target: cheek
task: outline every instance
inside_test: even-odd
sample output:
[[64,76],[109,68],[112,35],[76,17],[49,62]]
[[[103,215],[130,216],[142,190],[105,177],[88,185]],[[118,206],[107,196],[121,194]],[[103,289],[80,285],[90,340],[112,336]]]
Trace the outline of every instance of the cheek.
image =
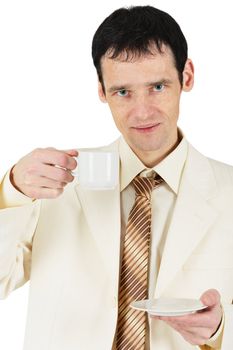
[[177,102],[174,103],[174,100],[173,103],[168,103],[166,107],[167,119],[168,119],[170,123],[174,123],[178,120],[179,112],[179,103]]
[[178,116],[179,112],[180,96],[180,95],[179,91],[169,91],[165,94],[160,96],[160,99],[157,99],[156,104],[157,109],[161,111],[164,116],[166,116],[166,119],[172,120],[176,120]]
[[118,115],[114,114],[113,115],[113,119],[117,128],[119,129],[119,131],[123,132],[126,128],[127,123],[126,118],[121,115],[117,114]]
[[121,131],[124,124],[122,115],[119,110],[113,109],[111,106],[110,108],[113,119],[114,122],[117,128]]
[[118,128],[124,129],[124,125],[125,127],[127,125],[127,121],[129,117],[128,109],[122,104],[118,104],[114,103],[116,104],[109,104],[109,107],[115,123]]

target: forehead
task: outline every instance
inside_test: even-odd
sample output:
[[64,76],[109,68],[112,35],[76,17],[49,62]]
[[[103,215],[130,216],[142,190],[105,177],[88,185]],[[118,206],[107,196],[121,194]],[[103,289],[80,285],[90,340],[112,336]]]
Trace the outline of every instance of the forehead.
[[161,48],[161,52],[156,48],[152,48],[148,54],[142,55],[138,55],[128,52],[122,52],[119,56],[115,58],[111,58],[111,52],[105,55],[101,60],[101,67],[103,76],[103,80],[106,82],[109,80],[118,80],[127,79],[136,80],[138,77],[148,79],[152,75],[154,76],[150,78],[156,78],[160,79],[165,78],[171,78],[171,76],[177,77],[178,75],[177,71],[175,67],[175,63],[173,54],[170,48],[164,45]]

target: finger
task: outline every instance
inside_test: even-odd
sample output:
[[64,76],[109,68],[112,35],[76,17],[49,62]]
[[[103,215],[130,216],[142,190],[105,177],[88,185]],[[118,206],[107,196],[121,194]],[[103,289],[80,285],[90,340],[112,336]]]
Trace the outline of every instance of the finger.
[[38,178],[46,178],[54,181],[67,183],[72,182],[74,178],[69,171],[65,170],[66,169],[56,167],[56,166],[40,164],[35,164],[25,175],[25,179],[24,181],[26,185],[41,185],[41,182],[37,182],[37,180],[40,181],[42,180]]
[[[166,321],[166,325],[167,324],[175,330],[181,334],[187,333],[188,334],[191,336],[193,336],[199,333],[202,333],[204,331],[198,331],[203,328],[193,327],[182,327],[184,326],[177,323],[170,321]],[[198,333],[196,333],[197,331]]]
[[204,311],[206,312],[199,313],[195,313],[187,315],[181,316],[172,317],[168,316],[164,317],[160,317],[161,320],[170,324],[171,325],[178,325],[178,326],[183,328],[192,327],[204,327],[206,326],[206,322],[208,322],[211,317],[211,314],[213,314],[209,311]]
[[206,342],[207,342],[209,338],[203,337],[198,335],[190,334],[192,333],[185,331],[184,331],[180,332],[180,333],[185,340],[192,345],[198,345],[200,346],[206,344]]
[[55,166],[45,165],[43,168],[45,172],[43,173],[45,174],[44,176],[52,180],[56,180],[54,181],[69,183],[73,181],[74,177],[70,172],[70,171]]
[[[39,160],[40,163],[47,164],[56,165],[63,168],[70,170],[74,170],[76,168],[77,164],[76,160],[73,158],[73,154],[72,156],[65,152],[49,148],[45,149],[37,149],[32,152],[32,157],[36,160],[36,164]],[[69,152],[76,155],[77,151],[72,150],[74,151],[73,152]]]
[[185,332],[194,338],[199,338],[207,340],[210,339],[210,338],[212,335],[211,329],[202,327],[193,327],[189,328],[185,328],[187,329],[181,331],[181,332]]
[[35,176],[31,175],[30,178],[30,182],[29,180],[25,181],[25,185],[27,186],[34,187],[42,187],[54,189],[60,189],[64,188],[67,184],[67,182],[62,182],[54,180],[52,180],[46,177],[42,176]]
[[209,289],[211,290],[208,290],[204,293],[202,295],[200,299],[203,304],[210,307],[213,307],[220,304],[220,299],[221,299],[220,295],[218,291],[214,289]]
[[72,157],[77,157],[79,153],[78,152],[78,151],[74,149],[69,149],[71,150],[63,150],[64,152]]
[[211,332],[215,331],[217,326],[218,326],[221,321],[222,314],[222,310],[220,306],[219,307],[203,310],[202,312],[198,313],[191,314],[183,316],[171,317],[160,317],[160,319],[175,327],[177,326],[181,329],[190,329],[195,327],[198,328],[208,328],[212,331]]
[[78,151],[75,149],[59,150],[58,150],[53,147],[48,147],[45,149],[50,150],[54,150],[52,151],[56,150],[55,151],[63,152],[73,157],[79,156],[77,155],[79,154]]
[[56,189],[37,187],[33,187],[30,189],[29,187],[28,194],[27,194],[30,198],[41,199],[54,199],[56,198],[63,193],[63,189]]
[[171,318],[167,317],[165,322],[171,327],[182,335],[186,341],[187,340],[190,343],[196,345],[201,345],[211,338],[212,334],[213,334],[211,328],[201,326],[201,327],[188,326],[187,324],[182,324],[175,322],[175,320]]

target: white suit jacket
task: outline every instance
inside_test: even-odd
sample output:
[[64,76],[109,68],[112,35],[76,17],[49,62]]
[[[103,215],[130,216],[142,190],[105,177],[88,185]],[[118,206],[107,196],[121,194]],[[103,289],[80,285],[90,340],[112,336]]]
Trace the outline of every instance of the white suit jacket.
[[[24,350],[111,350],[117,321],[117,313],[120,243],[120,187],[107,191],[95,191],[85,190],[75,181],[66,188],[63,195],[53,200],[39,200],[22,206],[0,210],[0,294],[3,299],[13,290],[24,284],[30,277],[30,290]],[[210,288],[216,288],[221,293],[225,316],[225,325],[221,350],[233,350],[233,203],[233,168],[227,165],[206,158],[189,145],[187,161],[183,173],[172,221],[168,233],[156,286],[154,297],[168,296],[175,297],[199,298],[204,291]],[[150,336],[151,350],[189,350],[198,348],[185,342],[181,336],[161,321],[153,320],[150,324]],[[119,140],[105,148],[118,150]]]

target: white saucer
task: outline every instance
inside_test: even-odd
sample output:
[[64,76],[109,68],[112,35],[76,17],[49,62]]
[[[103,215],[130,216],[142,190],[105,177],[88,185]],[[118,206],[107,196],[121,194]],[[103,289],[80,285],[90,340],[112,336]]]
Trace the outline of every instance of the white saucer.
[[133,302],[130,306],[135,309],[148,312],[149,314],[159,316],[179,316],[193,313],[207,308],[207,306],[203,305],[201,301],[196,299],[170,298],[160,298],[158,299],[151,299],[141,300]]

